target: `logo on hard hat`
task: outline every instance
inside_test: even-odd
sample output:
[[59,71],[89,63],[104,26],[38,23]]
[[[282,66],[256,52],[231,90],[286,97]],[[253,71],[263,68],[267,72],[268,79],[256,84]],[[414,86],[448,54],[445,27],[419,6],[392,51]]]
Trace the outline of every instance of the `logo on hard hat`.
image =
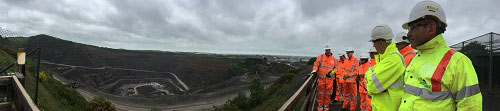
[[437,11],[439,9],[437,8],[436,7],[427,5],[426,8],[431,9]]

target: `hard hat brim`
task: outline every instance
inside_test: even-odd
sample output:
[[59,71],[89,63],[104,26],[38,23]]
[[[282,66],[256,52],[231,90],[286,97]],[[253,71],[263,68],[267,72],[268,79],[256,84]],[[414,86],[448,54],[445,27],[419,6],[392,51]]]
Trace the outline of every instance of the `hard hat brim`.
[[408,24],[408,23],[412,22],[410,21],[411,22],[407,22],[402,25],[402,28],[408,30],[409,29]]
[[411,43],[407,41],[401,41],[399,42],[395,42],[398,43]]

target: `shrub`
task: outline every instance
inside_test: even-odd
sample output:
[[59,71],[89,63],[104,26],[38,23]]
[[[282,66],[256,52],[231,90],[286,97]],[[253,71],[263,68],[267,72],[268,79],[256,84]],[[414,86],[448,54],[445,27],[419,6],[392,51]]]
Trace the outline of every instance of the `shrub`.
[[314,63],[314,61],[315,63],[317,58],[315,57],[312,58],[310,58],[307,63],[309,65],[313,65]]
[[116,109],[112,103],[108,100],[102,97],[98,97],[96,98],[95,98],[90,102],[86,105],[86,110],[89,111],[116,111]]
[[256,77],[251,81],[251,84],[249,88],[251,93],[250,96],[250,102],[249,100],[250,105],[255,106],[259,105],[260,104],[267,98],[267,94],[264,88],[264,87],[261,82],[260,78]]
[[41,71],[39,75],[39,80],[43,82],[43,81],[47,81],[48,77],[47,78],[47,73],[46,73],[43,71]]

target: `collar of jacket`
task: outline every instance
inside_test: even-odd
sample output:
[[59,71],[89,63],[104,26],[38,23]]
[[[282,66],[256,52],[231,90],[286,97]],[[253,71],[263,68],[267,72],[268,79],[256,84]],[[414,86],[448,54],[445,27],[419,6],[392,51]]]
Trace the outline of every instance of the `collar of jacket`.
[[[354,55],[352,56],[351,57],[351,58],[348,57],[345,59],[351,62],[355,59]],[[354,58],[354,59],[353,60],[353,58]]]
[[391,43],[391,44],[387,46],[383,54],[379,54],[379,58],[376,60],[381,61],[386,57],[394,52],[399,52],[396,47],[394,43]]
[[414,51],[411,46],[407,46],[398,52],[400,52],[400,54],[406,54],[410,52],[414,52]]
[[418,50],[418,53],[432,53],[438,51],[443,48],[445,48],[449,49],[450,48],[446,45],[446,41],[445,41],[443,36],[442,35],[442,34],[436,36],[435,37],[422,45],[416,47],[415,49]]

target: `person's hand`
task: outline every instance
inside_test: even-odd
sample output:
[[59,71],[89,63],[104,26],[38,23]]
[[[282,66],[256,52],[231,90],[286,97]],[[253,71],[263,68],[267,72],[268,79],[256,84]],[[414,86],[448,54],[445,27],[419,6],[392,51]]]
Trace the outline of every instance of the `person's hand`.
[[317,71],[313,70],[309,75],[308,73],[309,76],[313,75],[317,75]]
[[334,77],[335,73],[334,71],[330,71],[326,76],[329,78],[330,78]]

